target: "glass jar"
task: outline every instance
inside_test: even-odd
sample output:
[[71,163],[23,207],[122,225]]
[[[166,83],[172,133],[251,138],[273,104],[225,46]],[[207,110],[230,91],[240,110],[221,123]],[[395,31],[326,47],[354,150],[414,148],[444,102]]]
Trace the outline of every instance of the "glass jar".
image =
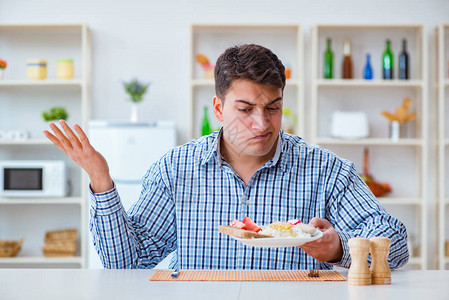
[[42,59],[28,59],[27,62],[27,75],[28,79],[33,80],[41,80],[46,79],[47,75],[47,61]]
[[61,59],[57,60],[57,75],[58,79],[65,80],[73,79],[74,75],[74,69],[73,60],[71,59]]

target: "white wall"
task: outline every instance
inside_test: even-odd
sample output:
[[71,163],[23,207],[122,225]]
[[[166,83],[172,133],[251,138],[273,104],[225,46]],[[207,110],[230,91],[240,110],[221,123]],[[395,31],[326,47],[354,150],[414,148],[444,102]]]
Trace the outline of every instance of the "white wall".
[[[433,28],[441,22],[449,22],[449,1],[445,0],[374,0],[314,0],[269,1],[263,0],[166,0],[162,1],[146,0],[39,0],[35,1],[23,0],[0,0],[0,22],[4,23],[27,22],[31,23],[78,22],[86,22],[92,30],[93,53],[92,60],[92,119],[128,119],[131,109],[120,82],[136,77],[152,83],[149,94],[145,102],[141,104],[140,120],[176,120],[179,138],[178,143],[187,142],[187,115],[189,65],[189,24],[193,22],[270,22],[301,23],[305,34],[305,66],[306,88],[309,83],[310,67],[310,28],[317,23],[424,23],[428,29],[429,59],[433,57]],[[433,220],[433,188],[430,184],[429,220]],[[310,96],[310,91],[307,87],[305,97],[306,103]],[[431,83],[434,77],[433,68],[429,71]],[[429,100],[433,99],[433,89],[429,89]],[[432,147],[429,152],[434,155]],[[429,167],[433,166],[429,159]],[[429,126],[430,132],[434,126]]]

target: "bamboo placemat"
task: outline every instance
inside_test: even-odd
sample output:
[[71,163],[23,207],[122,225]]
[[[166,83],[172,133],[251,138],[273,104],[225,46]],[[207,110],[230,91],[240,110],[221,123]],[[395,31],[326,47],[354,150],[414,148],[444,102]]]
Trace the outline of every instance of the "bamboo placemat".
[[264,271],[256,270],[183,270],[179,272],[178,278],[174,279],[171,276],[173,270],[156,270],[149,279],[151,281],[344,281],[347,279],[336,271],[323,270],[319,270],[319,277],[308,277],[309,271],[299,270],[268,270]]

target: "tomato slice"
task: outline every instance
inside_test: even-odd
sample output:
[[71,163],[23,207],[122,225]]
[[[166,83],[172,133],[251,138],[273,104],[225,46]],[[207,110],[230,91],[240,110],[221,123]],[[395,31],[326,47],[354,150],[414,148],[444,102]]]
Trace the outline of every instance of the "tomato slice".
[[242,229],[247,230],[247,225],[246,225],[238,220],[236,219],[235,219],[231,222],[230,226],[233,227],[239,228]]
[[293,225],[298,225],[296,224],[303,223],[298,219],[290,219],[292,220],[288,220],[287,223],[289,223]]
[[243,222],[246,226],[249,231],[257,232],[261,231],[261,228],[253,221],[250,218],[246,217],[243,220]]

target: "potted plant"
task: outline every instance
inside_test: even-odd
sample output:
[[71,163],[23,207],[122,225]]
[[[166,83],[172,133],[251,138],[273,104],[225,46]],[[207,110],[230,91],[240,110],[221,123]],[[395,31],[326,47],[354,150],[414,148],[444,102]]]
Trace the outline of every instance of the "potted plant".
[[149,83],[143,83],[137,80],[138,79],[134,79],[128,82],[123,82],[123,85],[127,94],[130,96],[130,101],[132,102],[131,121],[132,122],[137,122],[138,120],[138,115],[137,104],[143,101],[145,93],[146,93],[150,85]]
[[47,111],[43,111],[42,113],[42,117],[46,123],[54,121],[57,121],[53,123],[61,129],[61,127],[58,121],[62,119],[63,120],[67,120],[69,116],[65,108],[63,107],[52,107]]
[[4,73],[4,68],[5,70],[7,66],[7,62],[4,60],[0,59],[0,80],[3,79]]

